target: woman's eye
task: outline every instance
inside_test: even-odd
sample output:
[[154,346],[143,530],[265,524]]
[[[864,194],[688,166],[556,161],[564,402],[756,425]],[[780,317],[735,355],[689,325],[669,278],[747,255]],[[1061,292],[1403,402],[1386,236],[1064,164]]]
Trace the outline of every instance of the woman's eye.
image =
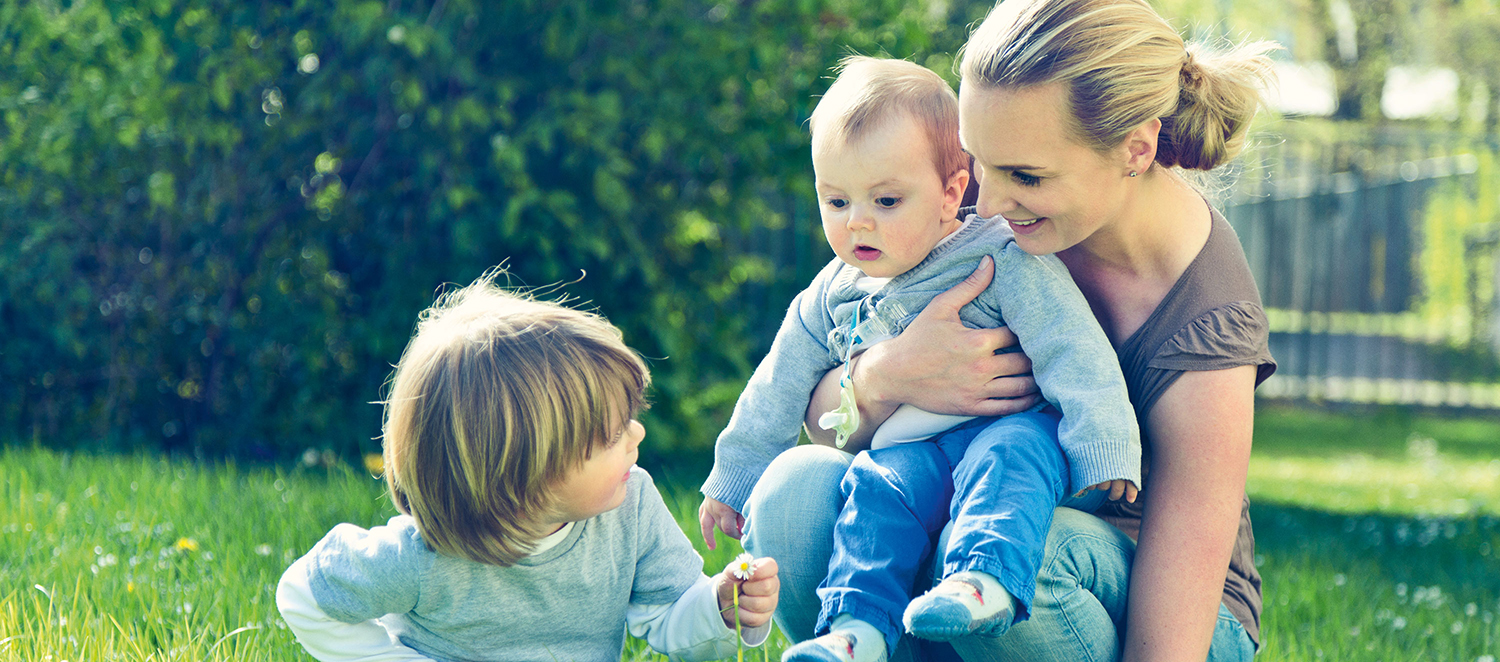
[[1041,178],[1017,171],[1012,171],[1012,178],[1019,184],[1025,186],[1035,186],[1039,185]]
[[882,197],[876,198],[876,202],[879,206],[887,208],[893,207],[897,205],[901,202],[901,198],[890,196],[886,196]]

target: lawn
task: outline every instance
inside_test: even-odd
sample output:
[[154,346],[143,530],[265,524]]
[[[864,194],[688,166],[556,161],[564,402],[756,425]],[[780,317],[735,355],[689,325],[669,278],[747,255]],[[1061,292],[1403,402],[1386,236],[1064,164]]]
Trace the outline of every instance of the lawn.
[[[379,486],[363,468],[315,466],[250,468],[143,457],[62,455],[43,450],[0,450],[0,559],[0,660],[52,661],[135,660],[307,660],[274,611],[274,586],[283,568],[337,522],[379,524],[393,513]],[[1265,596],[1263,660],[1443,660],[1493,662],[1500,653],[1500,569],[1494,558],[1500,535],[1500,422],[1415,417],[1396,412],[1367,416],[1321,414],[1261,407],[1249,482]],[[694,530],[696,474],[662,469],[657,479],[687,532]],[[727,540],[716,553],[704,552],[708,568],[721,568],[739,549]],[[651,657],[638,643],[631,643],[626,659]],[[776,659],[785,643],[776,635],[769,654]]]

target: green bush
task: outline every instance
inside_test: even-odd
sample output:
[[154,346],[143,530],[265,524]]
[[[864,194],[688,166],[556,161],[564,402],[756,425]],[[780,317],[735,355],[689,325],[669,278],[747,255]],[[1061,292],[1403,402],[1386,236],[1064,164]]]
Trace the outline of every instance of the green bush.
[[348,454],[377,447],[380,390],[420,311],[445,284],[469,282],[492,265],[505,264],[515,285],[548,288],[607,315],[652,362],[658,380],[651,419],[657,449],[707,448],[792,295],[829,256],[814,217],[804,121],[831,65],[849,51],[911,56],[946,71],[964,23],[989,3],[966,3],[956,23],[895,0],[640,1],[416,0],[309,2],[0,0],[0,434],[12,442],[271,458],[312,446]]

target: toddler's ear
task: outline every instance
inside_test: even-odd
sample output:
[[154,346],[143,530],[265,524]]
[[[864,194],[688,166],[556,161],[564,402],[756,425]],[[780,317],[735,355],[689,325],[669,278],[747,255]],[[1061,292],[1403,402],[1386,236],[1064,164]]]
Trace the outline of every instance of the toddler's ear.
[[955,218],[964,198],[971,176],[968,168],[961,168],[950,176],[944,187],[943,204],[943,210],[946,218]]

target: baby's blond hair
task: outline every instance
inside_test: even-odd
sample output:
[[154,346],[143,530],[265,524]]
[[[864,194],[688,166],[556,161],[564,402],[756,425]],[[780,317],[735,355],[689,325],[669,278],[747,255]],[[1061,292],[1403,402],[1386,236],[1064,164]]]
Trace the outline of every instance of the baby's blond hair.
[[607,444],[643,406],[650,375],[642,359],[623,343],[620,331],[599,316],[497,288],[494,271],[468,286],[443,295],[420,315],[418,325],[395,370],[385,404],[384,439],[385,480],[396,509],[413,517],[425,542],[438,553],[499,566],[512,565],[527,554],[556,514],[551,489],[602,445]]
[[903,60],[850,56],[841,61],[837,68],[838,76],[814,109],[809,122],[814,141],[831,139],[846,144],[862,137],[900,113],[909,116],[921,126],[931,148],[934,165],[941,180],[946,183],[955,173],[968,167],[969,161],[958,140],[958,99],[950,85],[934,72],[922,66]]

